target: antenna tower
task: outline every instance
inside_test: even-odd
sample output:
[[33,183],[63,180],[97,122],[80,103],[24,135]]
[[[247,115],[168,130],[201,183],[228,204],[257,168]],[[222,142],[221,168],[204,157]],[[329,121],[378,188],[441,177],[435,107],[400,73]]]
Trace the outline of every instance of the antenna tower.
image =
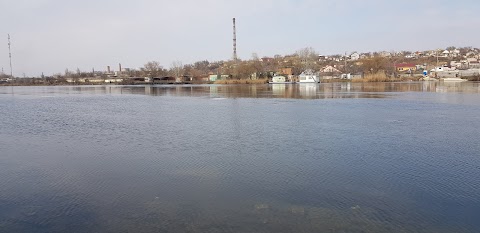
[[237,59],[237,55],[236,40],[236,21],[234,17],[233,19],[233,59],[236,63]]
[[8,33],[8,42],[9,52],[10,68],[10,75],[13,79],[13,74],[12,63],[11,48],[10,36]]

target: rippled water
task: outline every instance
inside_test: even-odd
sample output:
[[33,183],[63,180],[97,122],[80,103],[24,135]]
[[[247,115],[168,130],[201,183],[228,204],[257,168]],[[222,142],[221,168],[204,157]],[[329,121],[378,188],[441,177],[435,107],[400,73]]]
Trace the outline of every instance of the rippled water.
[[285,85],[121,86],[21,87],[0,87],[0,232],[480,232],[480,198],[480,83],[425,83]]

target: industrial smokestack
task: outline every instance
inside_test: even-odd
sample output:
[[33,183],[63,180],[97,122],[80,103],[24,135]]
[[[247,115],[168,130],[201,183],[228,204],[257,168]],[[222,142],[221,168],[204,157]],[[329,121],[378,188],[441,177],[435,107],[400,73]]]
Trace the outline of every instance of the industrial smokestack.
[[122,67],[120,62],[119,65],[119,72],[122,72]]
[[233,59],[236,63],[237,59],[237,55],[236,40],[236,21],[234,17],[233,19]]

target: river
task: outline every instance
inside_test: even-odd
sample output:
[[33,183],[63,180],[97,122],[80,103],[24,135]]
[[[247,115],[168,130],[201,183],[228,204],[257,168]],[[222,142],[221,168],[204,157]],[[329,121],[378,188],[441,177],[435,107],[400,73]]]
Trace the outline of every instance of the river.
[[407,83],[345,83],[293,85],[193,85],[0,87],[0,232],[349,232],[480,232],[480,83],[411,82]]

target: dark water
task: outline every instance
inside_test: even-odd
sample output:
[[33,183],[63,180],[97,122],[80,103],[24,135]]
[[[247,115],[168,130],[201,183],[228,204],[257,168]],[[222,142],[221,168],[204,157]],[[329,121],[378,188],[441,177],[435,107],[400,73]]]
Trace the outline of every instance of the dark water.
[[480,232],[480,83],[423,83],[287,85],[189,86],[152,86],[0,87],[0,232],[352,232]]

